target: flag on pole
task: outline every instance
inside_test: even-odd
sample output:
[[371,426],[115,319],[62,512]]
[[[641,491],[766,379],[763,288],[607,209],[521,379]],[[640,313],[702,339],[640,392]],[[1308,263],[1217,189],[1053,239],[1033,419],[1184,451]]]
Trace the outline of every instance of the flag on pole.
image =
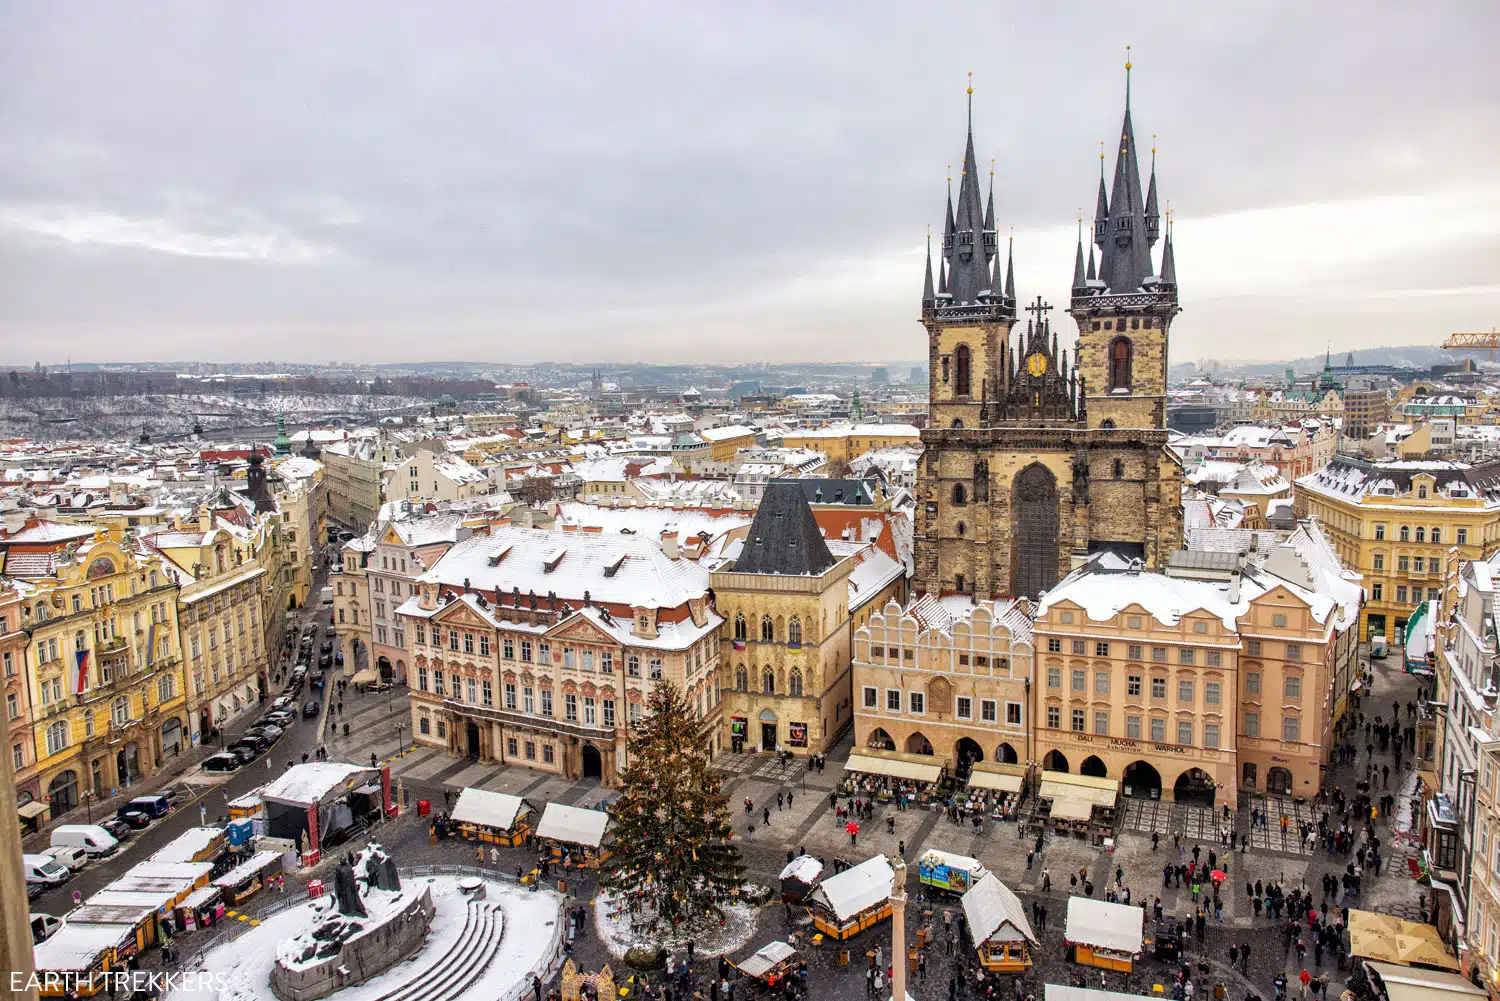
[[746,644],[744,640],[738,639],[732,639],[732,648],[737,651],[742,651],[746,649]]
[[84,649],[76,651],[75,655],[76,663],[76,676],[75,693],[79,695],[83,694],[87,686],[88,669],[87,671],[89,651]]

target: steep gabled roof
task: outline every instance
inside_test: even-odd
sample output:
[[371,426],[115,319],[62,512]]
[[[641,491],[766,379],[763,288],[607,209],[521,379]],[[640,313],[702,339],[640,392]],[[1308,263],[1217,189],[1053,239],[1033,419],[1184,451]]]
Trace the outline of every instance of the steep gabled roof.
[[836,562],[826,543],[798,480],[773,480],[768,482],[735,568],[735,572],[789,575],[817,575],[824,572]]

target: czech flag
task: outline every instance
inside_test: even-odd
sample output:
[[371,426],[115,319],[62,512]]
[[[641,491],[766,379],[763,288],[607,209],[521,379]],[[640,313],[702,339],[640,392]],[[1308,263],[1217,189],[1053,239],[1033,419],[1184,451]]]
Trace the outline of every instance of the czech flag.
[[737,651],[742,651],[746,649],[746,644],[744,640],[734,639],[732,642],[732,648]]
[[76,666],[76,678],[75,693],[79,695],[83,694],[87,686],[89,650],[79,650],[75,652]]

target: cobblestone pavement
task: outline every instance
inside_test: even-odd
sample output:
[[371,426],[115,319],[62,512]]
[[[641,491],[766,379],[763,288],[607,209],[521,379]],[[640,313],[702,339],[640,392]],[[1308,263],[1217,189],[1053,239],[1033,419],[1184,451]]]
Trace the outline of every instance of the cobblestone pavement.
[[[893,811],[894,832],[888,831],[884,814],[864,826],[855,845],[836,823],[828,802],[849,748],[829,756],[826,772],[808,772],[800,760],[785,770],[772,756],[732,756],[721,762],[750,877],[771,884],[791,851],[856,861],[895,850],[904,841],[908,860],[930,847],[976,856],[1029,904],[1036,901],[1049,909],[1035,968],[1020,980],[1025,991],[1041,996],[1044,982],[1071,983],[1086,975],[1089,986],[1151,994],[1156,983],[1170,996],[1174,968],[1147,958],[1130,977],[1079,967],[1067,961],[1062,940],[1069,875],[1086,866],[1101,887],[1119,866],[1136,903],[1160,894],[1165,914],[1187,916],[1194,906],[1187,890],[1161,888],[1161,866],[1175,854],[1166,836],[1155,851],[1145,831],[1177,828],[1195,833],[1204,853],[1218,846],[1219,817],[1209,810],[1157,803],[1129,803],[1122,831],[1111,854],[1072,839],[1049,840],[1042,858],[1027,865],[1027,847],[1013,823],[985,821],[979,832],[927,810]],[[1284,968],[1292,978],[1302,969],[1280,949],[1279,936],[1269,920],[1253,916],[1242,888],[1247,880],[1316,887],[1325,872],[1341,872],[1348,859],[1301,849],[1293,825],[1288,845],[1274,824],[1253,836],[1249,851],[1219,858],[1229,869],[1223,921],[1209,920],[1205,941],[1189,947],[1199,999],[1206,999],[1213,984],[1223,983],[1234,1001],[1253,993],[1273,998],[1272,979]],[[404,700],[373,696],[347,707],[351,737],[330,725],[330,752],[341,758],[389,757],[409,801],[427,797],[441,810],[444,791],[473,786],[525,795],[539,806],[548,801],[592,806],[613,795],[592,780],[571,781],[535,772],[450,759],[428,747],[399,753],[394,725],[405,717]],[[809,962],[811,994],[816,998],[856,999],[863,993],[863,956],[877,947],[888,954],[890,926],[886,921],[850,941],[851,966],[840,967],[837,947],[807,945],[806,927],[787,923],[785,910],[778,903],[761,911],[750,945],[736,959],[771,940],[795,934]],[[923,926],[933,934],[925,979],[908,982],[916,999],[946,998],[950,977],[960,980],[974,997],[974,955],[956,943],[950,956],[943,932],[942,911],[961,912],[957,899],[924,900],[913,871],[906,935],[913,944]],[[426,822],[410,813],[371,832],[404,865],[476,861],[475,845],[460,841],[430,842]],[[1403,850],[1392,844],[1390,818],[1381,818],[1378,830],[1392,857],[1385,873],[1367,880],[1362,900],[1347,903],[1416,919],[1420,889],[1406,874]],[[1366,713],[1414,698],[1416,685],[1393,657],[1377,664],[1374,696],[1365,699]],[[607,955],[589,927],[574,949],[580,967],[594,971],[608,961],[618,972],[623,964]],[[507,872],[533,865],[536,857],[523,849],[500,849],[492,863]],[[594,896],[592,873],[564,873],[570,895],[583,902]],[[1228,969],[1229,946],[1251,943],[1253,959],[1247,975]],[[1362,750],[1353,766],[1329,772],[1328,783],[1350,790],[1367,757]],[[1331,996],[1336,998],[1345,978],[1333,955],[1308,971],[1329,974]],[[1264,804],[1270,815],[1318,817],[1306,804]],[[990,977],[999,997],[1011,997],[1014,979]],[[756,831],[750,837],[742,801],[752,799]],[[1414,776],[1392,774],[1391,788],[1410,786]],[[715,958],[698,955],[696,971],[711,971]],[[1245,809],[1233,818],[1237,830],[1245,830]],[[1051,875],[1051,892],[1040,889],[1044,870]],[[1395,826],[1405,825],[1406,795]],[[1376,750],[1376,765],[1389,761]]]

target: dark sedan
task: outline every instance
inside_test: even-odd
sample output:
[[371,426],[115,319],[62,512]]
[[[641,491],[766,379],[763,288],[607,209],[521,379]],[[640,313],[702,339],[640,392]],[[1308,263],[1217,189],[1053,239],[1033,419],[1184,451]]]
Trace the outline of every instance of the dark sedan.
[[316,718],[320,712],[320,703],[315,700],[310,700],[305,702],[302,708],[302,714],[304,718]]

